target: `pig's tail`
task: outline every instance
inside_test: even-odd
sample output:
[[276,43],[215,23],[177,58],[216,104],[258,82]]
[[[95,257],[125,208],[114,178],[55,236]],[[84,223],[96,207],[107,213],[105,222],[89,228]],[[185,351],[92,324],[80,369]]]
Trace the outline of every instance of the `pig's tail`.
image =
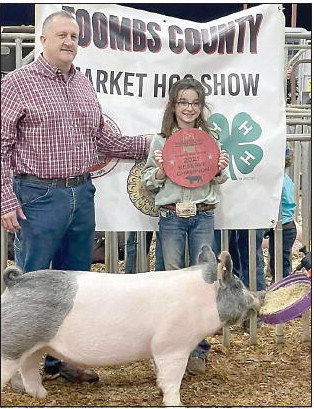
[[6,268],[3,273],[3,280],[6,286],[9,287],[10,287],[16,283],[23,274],[24,274],[22,270],[15,266],[10,266]]

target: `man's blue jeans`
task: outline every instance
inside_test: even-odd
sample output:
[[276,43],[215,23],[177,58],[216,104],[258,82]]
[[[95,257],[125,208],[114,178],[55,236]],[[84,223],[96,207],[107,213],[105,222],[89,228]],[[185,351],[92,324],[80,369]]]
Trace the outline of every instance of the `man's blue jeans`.
[[95,188],[90,179],[75,187],[57,187],[55,181],[48,185],[37,180],[27,180],[15,178],[14,183],[14,189],[27,220],[18,220],[22,228],[16,233],[14,245],[16,265],[26,272],[47,268],[71,270],[90,270],[95,226],[94,196]]
[[[26,272],[50,268],[64,270],[90,270],[92,258],[93,241],[95,228],[94,193],[95,189],[89,176],[85,182],[75,187],[57,187],[55,181],[48,185],[38,180],[21,179],[17,177],[14,180],[14,189],[27,220],[18,220],[22,228],[16,233],[14,244],[16,265]],[[51,373],[58,372],[60,361],[48,355],[45,360],[45,368]]]
[[[183,268],[187,265],[191,266],[199,264],[199,256],[204,245],[212,246],[214,235],[214,211],[212,210],[197,213],[195,216],[185,218],[176,216],[175,211],[160,208],[159,230],[159,236],[166,270],[173,270]],[[210,349],[210,345],[204,338],[196,347],[190,355],[194,357],[204,358]],[[189,260],[186,264],[186,242],[188,245],[188,256]]]

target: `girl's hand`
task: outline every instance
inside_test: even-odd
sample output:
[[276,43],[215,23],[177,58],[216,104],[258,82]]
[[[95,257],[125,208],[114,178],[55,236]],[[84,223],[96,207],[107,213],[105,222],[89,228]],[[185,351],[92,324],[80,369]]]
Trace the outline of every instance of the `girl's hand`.
[[156,173],[156,179],[161,179],[165,178],[166,175],[163,166],[163,162],[164,162],[161,150],[155,150],[154,153],[154,158],[156,163],[159,168],[157,172]]
[[223,170],[224,169],[228,166],[229,162],[229,156],[226,151],[222,150],[220,153],[220,155],[218,161],[218,167],[219,171]]
[[158,167],[163,170],[163,160],[162,151],[160,150],[155,150],[154,153],[154,158]]

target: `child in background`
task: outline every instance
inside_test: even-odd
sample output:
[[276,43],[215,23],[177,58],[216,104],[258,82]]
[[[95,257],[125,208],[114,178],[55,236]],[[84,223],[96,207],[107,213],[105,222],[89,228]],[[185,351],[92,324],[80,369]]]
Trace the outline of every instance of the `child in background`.
[[[163,118],[161,132],[156,134],[152,141],[148,158],[142,176],[143,185],[147,188],[156,192],[155,197],[155,203],[159,210],[160,215],[159,222],[159,233],[165,269],[169,270],[180,269],[186,267],[186,245],[188,241],[188,266],[197,265],[203,246],[212,246],[214,235],[214,210],[219,201],[219,184],[224,183],[228,178],[225,169],[228,165],[229,159],[226,151],[221,151],[218,162],[218,172],[214,179],[204,185],[193,188],[183,187],[171,181],[167,176],[163,167],[163,157],[162,150],[167,139],[175,132],[181,129],[194,128],[210,133],[205,117],[206,106],[204,89],[200,82],[191,78],[184,78],[173,85],[169,93],[169,100]],[[205,373],[205,357],[210,348],[209,342],[202,340],[192,353],[187,364],[189,374]],[[176,214],[176,203],[193,203],[196,207],[196,214],[188,217],[181,217]]]
[[[294,184],[287,172],[285,172],[283,182],[282,194],[281,199],[282,229],[283,263],[283,277],[287,276],[292,272],[291,257],[292,248],[297,235],[297,229],[294,220],[294,216],[296,208],[294,193],[295,189]],[[266,234],[269,238],[269,259],[270,273],[272,277],[272,282],[275,282],[275,262],[274,239],[274,231],[270,229]],[[285,164],[286,169],[291,166],[293,159],[293,150],[287,145],[286,149]]]

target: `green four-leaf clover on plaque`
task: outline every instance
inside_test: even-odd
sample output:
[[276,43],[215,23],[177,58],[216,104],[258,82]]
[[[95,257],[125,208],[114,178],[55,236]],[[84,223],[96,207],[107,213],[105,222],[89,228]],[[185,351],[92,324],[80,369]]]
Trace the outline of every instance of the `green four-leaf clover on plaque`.
[[221,149],[225,150],[229,155],[229,172],[232,180],[237,180],[237,178],[234,167],[242,174],[250,174],[261,161],[263,157],[263,151],[261,147],[252,143],[260,138],[261,134],[261,126],[252,119],[250,115],[244,112],[241,112],[234,117],[230,132],[228,120],[224,115],[217,113],[210,116],[208,122],[210,129],[216,131],[220,137]]

